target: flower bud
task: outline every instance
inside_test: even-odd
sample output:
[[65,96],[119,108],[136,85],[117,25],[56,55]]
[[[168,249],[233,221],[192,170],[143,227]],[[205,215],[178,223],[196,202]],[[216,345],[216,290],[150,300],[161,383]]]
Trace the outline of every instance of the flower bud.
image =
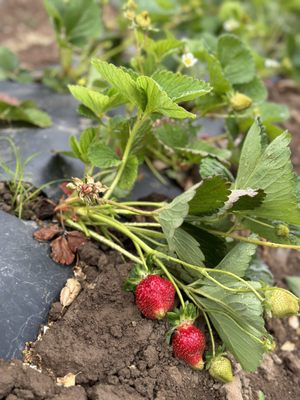
[[150,27],[151,23],[151,20],[148,11],[144,11],[137,15],[135,20],[138,26],[142,28],[143,29],[147,29]]

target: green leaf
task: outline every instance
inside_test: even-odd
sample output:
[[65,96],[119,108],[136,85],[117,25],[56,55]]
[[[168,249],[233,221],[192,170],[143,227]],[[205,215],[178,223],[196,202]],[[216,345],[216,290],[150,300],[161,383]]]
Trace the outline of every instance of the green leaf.
[[100,9],[96,1],[97,0],[74,0],[70,1],[60,0],[44,0],[45,7],[48,14],[52,19],[56,31],[60,36],[60,40],[66,41],[72,45],[79,47],[82,47],[101,33],[102,25],[100,15]]
[[141,76],[137,78],[136,82],[141,92],[143,92],[146,99],[144,110],[144,112],[148,114],[153,113],[159,113],[165,115],[169,117],[181,119],[186,118],[195,118],[195,115],[187,111],[183,108],[179,106],[168,96],[166,92],[162,90],[158,84],[151,78],[146,76]]
[[182,42],[176,39],[171,37],[172,38],[163,39],[155,41],[148,38],[147,42],[147,46],[145,50],[149,53],[154,53],[158,61],[162,61],[165,57],[171,54],[181,47],[183,44]]
[[138,174],[138,159],[135,155],[130,155],[128,158],[127,162],[118,186],[123,190],[130,190],[133,186],[137,178]]
[[225,76],[231,84],[240,84],[247,83],[253,80],[256,73],[255,68],[255,64],[254,59],[249,49],[245,45],[238,37],[231,34],[225,34],[220,37],[218,41],[217,52],[217,56],[222,66]]
[[300,297],[300,277],[298,276],[290,276],[285,278],[288,286],[291,291],[297,296]]
[[276,138],[267,146],[263,143],[264,139],[263,127],[256,121],[252,126],[246,138],[242,149],[236,183],[236,189],[243,189],[249,188],[258,189],[262,189],[266,196],[261,206],[255,209],[252,214],[256,217],[282,221],[293,224],[300,224],[300,211],[297,204],[296,191],[296,181],[290,157],[291,153],[289,148],[290,138],[288,134],[284,133]]
[[196,265],[200,265],[204,259],[204,256],[200,248],[199,242],[195,238],[186,231],[181,228],[177,228],[174,233],[174,235],[171,240],[168,241],[169,247],[171,251],[175,251],[178,257],[183,261]]
[[205,179],[198,187],[194,196],[189,202],[189,214],[194,215],[201,216],[210,215],[216,212],[223,207],[228,198],[230,192],[229,188],[231,184],[223,178],[219,176],[216,176],[211,178]]
[[119,68],[114,65],[98,59],[93,59],[92,64],[106,81],[108,81],[116,91],[126,98],[132,103],[136,105],[137,107],[142,108],[145,103],[145,100],[136,83],[134,79],[126,72],[121,68]]
[[169,149],[173,150],[177,147],[185,147],[188,143],[188,135],[185,129],[182,129],[182,126],[176,125],[169,123],[165,123],[165,124],[158,126],[154,131],[155,136],[160,142],[161,143]]
[[271,123],[272,122],[281,122],[286,121],[289,117],[290,116],[288,107],[286,105],[282,104],[267,102],[268,103],[261,104],[258,108],[257,113],[261,118],[263,122]]
[[109,97],[98,92],[94,90],[89,89],[82,86],[74,85],[69,85],[68,87],[72,95],[86,107],[90,109],[98,118],[101,118],[104,111],[106,111],[109,105],[110,101]]
[[75,135],[71,135],[69,138],[69,144],[73,154],[74,154],[75,157],[81,160],[82,160],[82,154],[81,150],[80,145],[76,136]]
[[9,121],[7,122],[17,121],[21,121],[35,125],[39,127],[44,128],[51,126],[52,122],[50,116],[46,113],[38,109],[34,103],[30,101],[25,101],[17,105],[13,105],[3,100],[0,100],[0,120]]
[[97,129],[95,128],[87,128],[82,132],[80,136],[80,140],[79,145],[80,143],[81,152],[86,155],[88,154],[89,149],[95,138],[97,133]]
[[226,241],[222,238],[216,236],[197,226],[184,222],[182,228],[194,238],[198,243],[203,254],[205,258],[205,265],[208,267],[213,267],[217,265],[221,260],[226,255],[227,249]]
[[226,209],[230,209],[230,212],[250,210],[257,208],[261,205],[266,195],[265,195],[264,191],[260,189],[256,190],[250,189],[245,189],[241,190],[237,189],[238,190],[232,190],[228,201],[226,205]]
[[[213,87],[216,94],[222,94],[227,92],[231,90],[232,88],[230,83],[227,78],[226,78],[221,65],[218,59],[214,56],[210,54],[206,54],[206,60],[208,65],[208,69],[210,77],[210,83]],[[217,98],[213,98],[213,104],[217,103],[221,101]]]
[[273,276],[268,266],[260,257],[256,256],[254,256],[251,261],[250,265],[246,271],[245,277],[248,281],[249,280],[260,282],[263,282],[269,286],[273,286],[274,282],[273,280]]
[[223,161],[231,156],[231,152],[229,150],[220,148],[212,145],[208,143],[204,140],[199,139],[189,143],[184,147],[177,147],[176,150],[180,153],[187,156],[198,156],[201,158],[210,156],[211,157],[215,157]]
[[[225,271],[231,272],[240,277],[244,277],[247,270],[252,260],[253,256],[256,252],[257,246],[253,244],[240,242],[233,247],[227,254],[219,264],[216,268]],[[216,273],[214,277],[223,283],[232,281],[232,277]]]
[[251,98],[254,103],[261,103],[265,101],[266,100],[268,96],[268,92],[263,82],[260,78],[256,77],[254,77],[254,79],[247,83],[236,85],[234,87],[235,90],[246,95],[247,96]]
[[108,168],[117,166],[120,162],[120,160],[117,156],[112,148],[103,143],[95,143],[97,144],[93,144],[89,147],[88,156],[88,157],[92,165],[99,168]]
[[[253,372],[257,369],[261,362],[265,349],[263,345],[259,340],[266,333],[264,327],[264,320],[262,317],[263,310],[260,302],[253,294],[246,293],[241,296],[238,294],[229,294],[221,290],[209,290],[208,287],[203,291],[214,298],[218,299],[218,302],[208,299],[201,298],[200,302],[209,310],[208,315],[219,335],[226,347],[235,357],[242,367],[248,372]],[[225,305],[220,305],[220,302]]]
[[152,77],[174,102],[176,103],[185,101],[192,100],[198,97],[203,96],[211,92],[212,88],[209,83],[201,80],[196,79],[192,77],[178,73],[174,73],[170,71],[165,70],[161,70],[154,73]]
[[234,180],[233,176],[229,170],[219,161],[215,159],[210,157],[207,157],[202,160],[201,159],[200,167],[200,171],[199,169],[200,174],[203,179],[215,176],[220,176],[226,179],[227,180],[232,181]]
[[19,66],[19,61],[16,55],[7,48],[5,47],[0,47],[0,80],[7,79],[11,74],[15,73]]
[[158,219],[162,227],[164,233],[168,242],[173,238],[175,230],[181,226],[183,222],[185,217],[187,216],[189,211],[189,207],[188,202],[193,198],[195,194],[195,190],[196,186],[195,186],[173,199],[173,201],[167,205],[160,211]]

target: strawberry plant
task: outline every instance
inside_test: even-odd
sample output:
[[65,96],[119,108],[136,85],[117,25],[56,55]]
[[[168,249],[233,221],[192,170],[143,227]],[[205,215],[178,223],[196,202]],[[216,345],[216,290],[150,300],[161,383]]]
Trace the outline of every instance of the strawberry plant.
[[[266,90],[256,74],[254,62],[250,51],[238,38],[230,34],[221,36],[214,47],[203,46],[196,55],[197,63],[188,52],[184,52],[187,73],[168,71],[166,61],[174,60],[183,50],[183,45],[171,37],[155,41],[150,37],[151,25],[148,14],[143,14],[137,20],[135,7],[127,5],[126,12],[130,11],[136,36],[138,54],[132,59],[131,68],[119,67],[99,59],[93,59],[92,63],[100,78],[97,87],[70,86],[70,91],[81,103],[80,112],[96,120],[99,126],[86,129],[79,138],[72,136],[70,141],[71,149],[67,154],[80,159],[85,165],[86,176],[83,180],[76,178],[67,186],[73,193],[59,204],[57,211],[64,224],[119,252],[134,263],[126,288],[135,291],[137,306],[146,317],[161,319],[167,312],[172,326],[168,336],[172,340],[173,354],[199,370],[205,365],[203,356],[206,349],[207,366],[212,376],[224,382],[233,379],[230,362],[223,353],[216,350],[215,338],[216,332],[226,348],[247,371],[254,371],[260,364],[263,354],[274,349],[274,340],[265,328],[265,318],[288,316],[299,312],[299,299],[287,290],[271,287],[268,274],[256,274],[253,267],[258,246],[300,249],[300,218],[298,182],[292,170],[289,147],[290,135],[271,124],[286,116],[286,111],[266,102]],[[152,163],[157,158],[164,161],[175,174],[183,165],[198,166],[201,180],[169,202],[133,201],[125,199],[137,181],[140,165],[148,160]],[[193,120],[210,111],[225,113],[230,134],[228,148],[197,138],[197,124]],[[201,59],[210,77],[208,82],[190,73]],[[194,323],[199,315],[205,320],[210,341],[206,348],[205,335]],[[237,134],[250,128],[240,148],[235,145]],[[171,311],[175,292],[181,308]],[[131,240],[133,247],[124,246],[125,237]],[[177,63],[182,66],[182,60],[177,58]],[[230,160],[235,168],[230,169]]]

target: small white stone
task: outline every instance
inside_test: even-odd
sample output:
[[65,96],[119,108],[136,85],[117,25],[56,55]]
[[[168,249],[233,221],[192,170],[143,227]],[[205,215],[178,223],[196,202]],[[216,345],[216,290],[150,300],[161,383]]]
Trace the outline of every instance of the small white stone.
[[290,352],[294,351],[296,346],[295,347],[295,343],[288,341],[287,341],[281,346],[281,350],[285,351]]
[[290,316],[288,320],[289,326],[295,330],[298,330],[300,326],[299,322],[299,318],[296,316]]

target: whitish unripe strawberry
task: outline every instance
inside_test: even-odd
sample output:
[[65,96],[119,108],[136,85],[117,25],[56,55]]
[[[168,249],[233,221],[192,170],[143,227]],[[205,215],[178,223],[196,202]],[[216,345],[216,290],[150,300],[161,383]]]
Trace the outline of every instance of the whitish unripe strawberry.
[[172,342],[173,351],[175,356],[181,359],[194,368],[199,369],[203,369],[204,363],[202,358],[205,348],[206,341],[205,336],[201,330],[191,323],[185,323],[178,326],[175,331],[173,335]]
[[271,289],[266,292],[266,306],[267,310],[271,311],[273,317],[281,318],[297,314],[299,311],[299,303],[297,298],[291,293],[286,290],[279,288],[274,288],[276,289]]
[[175,290],[173,284],[168,280],[158,275],[147,275],[137,286],[135,292],[136,298],[136,302],[137,306],[143,315],[151,319],[163,319],[166,313],[172,309],[174,305],[175,295]]
[[211,360],[211,362],[209,370],[210,375],[215,379],[224,383],[232,382],[233,378],[232,368],[230,360],[225,357],[221,355],[216,357]]
[[237,111],[241,111],[250,107],[252,103],[252,99],[249,97],[241,93],[237,92],[237,93],[233,95],[230,99],[230,103],[233,109]]

